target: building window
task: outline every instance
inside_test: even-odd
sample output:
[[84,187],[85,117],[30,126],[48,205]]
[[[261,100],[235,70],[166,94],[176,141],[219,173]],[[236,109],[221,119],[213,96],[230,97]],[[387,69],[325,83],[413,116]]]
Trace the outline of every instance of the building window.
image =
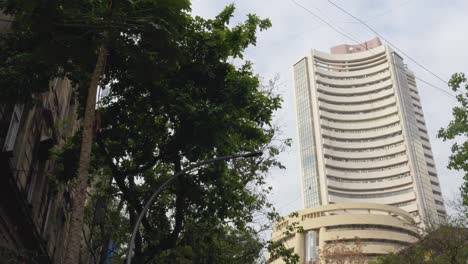
[[8,131],[3,149],[4,151],[8,152],[13,151],[20,124],[22,114],[23,110],[23,105],[18,105],[18,104],[14,107],[13,111]]
[[314,263],[319,260],[318,259],[318,235],[317,231],[315,231],[311,230],[306,233],[305,242],[305,254],[306,263],[312,262]]

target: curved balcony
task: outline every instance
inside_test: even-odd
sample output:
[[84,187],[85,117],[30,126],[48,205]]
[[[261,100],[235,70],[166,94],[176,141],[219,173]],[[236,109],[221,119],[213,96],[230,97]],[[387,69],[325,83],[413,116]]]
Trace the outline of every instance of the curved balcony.
[[[378,244],[372,243],[363,247],[362,252],[366,255],[386,255],[393,252],[394,253],[402,250],[406,246],[400,245],[395,243],[395,245],[391,245],[390,242],[388,243],[382,244]],[[411,242],[409,243],[413,243],[415,242]]]
[[337,63],[329,63],[325,64],[322,62],[318,60],[314,60],[314,64],[316,67],[316,69],[321,69],[325,71],[351,72],[356,71],[369,69],[383,64],[388,65],[388,61],[386,57],[387,56],[381,56],[374,59],[370,60],[365,63],[353,64],[349,64],[345,65]]
[[394,90],[390,87],[385,88],[387,89],[383,89],[376,92],[363,95],[359,95],[353,96],[349,95],[343,96],[338,96],[321,93],[318,94],[318,97],[321,101],[332,104],[360,104],[373,102],[389,96],[394,94]]
[[378,55],[371,58],[363,58],[362,60],[358,61],[351,62],[347,61],[331,61],[317,55],[320,51],[314,51],[313,61],[315,66],[322,68],[326,70],[330,69],[334,71],[356,71],[371,68],[384,63],[388,63],[387,56],[383,53]]
[[444,206],[442,205],[436,204],[436,210],[442,211],[446,212],[446,210]]
[[325,111],[320,111],[320,116],[326,117],[326,118],[340,121],[362,121],[375,119],[380,118],[391,115],[392,114],[396,114],[398,111],[396,105],[379,110],[365,113],[347,114],[334,113]]
[[424,148],[423,149],[424,154],[429,156],[433,157],[433,154],[431,150]]
[[362,182],[346,182],[338,181],[330,179],[327,179],[327,183],[330,188],[347,190],[364,191],[377,191],[380,189],[384,189],[395,188],[411,184],[413,179],[408,175],[408,176],[391,180],[370,180],[366,183]]
[[387,167],[398,164],[409,161],[406,154],[394,157],[382,160],[370,161],[358,161],[354,160],[353,162],[349,161],[341,161],[330,159],[325,159],[325,164],[329,166],[329,167],[349,169],[363,169],[382,168]]
[[429,173],[436,174],[437,176],[437,173],[436,168],[427,166],[427,169]]
[[420,102],[412,100],[412,104],[415,105],[420,109],[422,109],[422,106]]
[[382,108],[396,103],[396,101],[395,97],[389,97],[382,100],[377,101],[369,103],[352,105],[342,105],[332,104],[320,101],[319,102],[319,107],[323,109],[326,109],[330,111],[341,112],[348,112],[367,111],[372,110],[378,108]]
[[386,178],[402,174],[409,173],[410,169],[408,163],[402,166],[389,169],[384,169],[376,171],[364,172],[353,172],[345,171],[337,169],[330,168],[326,168],[326,175],[345,179],[364,180],[375,180],[379,179]]
[[371,75],[384,70],[388,69],[389,67],[388,63],[383,63],[385,64],[380,64],[373,67],[360,70],[352,71],[333,71],[327,70],[317,67],[315,70],[316,73],[330,77],[334,78],[345,77],[361,77],[365,78],[367,75]]
[[387,80],[374,84],[362,87],[342,88],[338,88],[327,86],[320,84],[318,84],[318,91],[325,93],[330,94],[341,96],[353,96],[361,94],[365,94],[378,91],[384,89],[391,87],[393,83],[391,79],[387,79]]
[[[435,198],[440,197],[443,199],[442,195],[441,194],[442,191],[441,190],[440,186],[432,185],[431,186],[433,191],[439,192],[437,193],[439,194],[434,194],[434,196]],[[434,182],[433,180],[430,181]]]
[[406,146],[402,143],[401,145],[394,147],[386,149],[376,149],[371,151],[353,152],[335,150],[327,148],[324,148],[324,154],[328,156],[337,157],[335,158],[354,159],[367,159],[387,156],[392,155],[399,153],[400,153],[406,150]]
[[[335,203],[353,202],[354,203],[363,203],[371,201],[373,203],[386,204],[390,204],[397,203],[409,200],[416,199],[416,195],[411,187],[406,193],[397,194],[393,195],[390,193],[380,193],[383,195],[388,195],[383,197],[375,197],[373,196],[370,198],[359,197],[357,194],[354,198],[350,195],[342,193],[332,192],[329,191],[328,194],[329,200]],[[340,197],[344,195],[346,197]]]
[[385,56],[385,46],[380,46],[373,49],[357,53],[339,54],[331,54],[324,52],[314,50],[313,55],[314,55],[314,59],[326,64],[330,64],[335,63],[335,64],[342,63],[348,65],[363,64],[371,62],[374,59]]
[[[418,122],[417,123],[417,127],[423,129],[425,131],[427,131],[427,127],[425,125]],[[427,133],[422,134],[425,135],[427,135]]]
[[398,132],[402,130],[401,126],[399,123],[395,123],[395,125],[387,127],[381,127],[376,129],[370,130],[364,132],[358,131],[360,132],[352,132],[349,130],[344,130],[344,132],[338,132],[323,128],[321,129],[322,135],[334,138],[343,139],[369,139],[379,137],[390,134]]
[[394,115],[385,116],[381,118],[370,120],[351,122],[346,122],[332,121],[324,119],[320,119],[320,124],[325,127],[334,129],[345,130],[362,130],[373,129],[383,127],[398,122],[400,117],[396,114],[392,114]]
[[409,236],[409,231],[408,234],[398,233],[394,231],[388,231],[383,229],[381,230],[376,229],[376,230],[359,230],[346,230],[328,231],[323,235],[322,239],[325,241],[334,241],[338,237],[341,239],[354,239],[358,236],[360,240],[373,239],[379,239],[396,241],[406,243],[411,242],[415,243],[418,239],[414,237]]
[[415,201],[411,204],[410,204],[402,206],[398,206],[398,208],[402,209],[408,212],[411,212],[418,211],[418,207],[416,203],[416,201]]
[[414,108],[415,113],[417,113],[422,116],[424,116],[424,114],[422,110],[418,108]]
[[366,86],[364,85],[375,83],[381,80],[387,79],[391,77],[390,72],[388,71],[386,72],[377,74],[369,77],[363,78],[357,78],[337,79],[325,78],[325,77],[318,75],[316,75],[316,81],[325,84],[332,86],[339,87],[341,87]]
[[398,135],[396,136],[382,139],[374,141],[364,142],[346,142],[336,141],[328,139],[323,139],[323,143],[324,145],[338,148],[343,149],[368,149],[373,148],[371,149],[377,148],[396,143],[401,142],[403,141],[403,137],[402,135]]

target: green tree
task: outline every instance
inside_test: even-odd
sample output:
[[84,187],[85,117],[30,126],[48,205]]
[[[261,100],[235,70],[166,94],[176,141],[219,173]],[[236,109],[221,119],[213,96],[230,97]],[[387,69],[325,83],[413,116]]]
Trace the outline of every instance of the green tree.
[[453,226],[449,225],[445,225],[440,227],[436,230],[428,234],[420,241],[397,253],[387,255],[379,258],[373,263],[378,264],[424,264],[428,263],[451,264],[464,264],[468,258],[468,245],[466,242],[468,239],[468,233],[465,227]]
[[[249,14],[245,22],[234,26],[229,25],[235,7],[230,5],[213,19],[191,18],[176,43],[177,66],[157,58],[161,55],[144,48],[139,57],[129,56],[118,50],[106,69],[106,76],[115,82],[109,83],[110,92],[101,109],[102,125],[97,140],[99,146],[98,159],[106,161],[100,165],[108,168],[116,191],[107,195],[124,201],[124,209],[119,218],[129,225],[125,228],[109,225],[102,234],[120,234],[112,239],[117,252],[124,252],[128,237],[128,228],[133,226],[142,206],[152,192],[167,178],[187,165],[218,156],[235,153],[263,150],[265,155],[259,158],[216,163],[202,168],[179,179],[162,194],[144,218],[135,242],[134,262],[181,263],[253,263],[259,256],[260,251],[265,244],[252,226],[254,215],[260,211],[266,211],[266,218],[272,217],[266,197],[269,190],[265,185],[265,176],[269,169],[274,166],[283,167],[276,159],[284,142],[275,141],[276,127],[271,123],[273,112],[280,107],[281,98],[272,92],[273,82],[264,87],[254,73],[250,62],[241,60],[245,48],[256,43],[256,32],[270,27],[270,22]],[[118,65],[130,62],[141,62],[140,69],[132,68],[122,72]],[[151,38],[140,36],[139,44],[151,43]],[[243,63],[236,66],[230,62],[238,58]],[[95,238],[104,241],[109,239]]]
[[[295,264],[299,263],[300,259],[298,255],[294,253],[294,248],[287,248],[285,244],[283,239],[277,240],[273,239],[267,242],[267,247],[269,254],[269,262],[271,262],[281,258],[285,264]],[[287,238],[295,236],[296,233],[303,233],[304,231],[303,227],[299,224],[300,223],[296,221],[287,224],[283,227],[281,227],[283,237]],[[284,224],[284,217],[277,216],[275,219],[275,224],[283,222]],[[288,217],[297,217],[299,216],[298,212],[294,212],[290,214],[289,213]]]
[[[0,85],[2,89],[1,102],[28,102],[35,94],[46,91],[52,78],[66,77],[72,80],[80,92],[84,108],[82,132],[78,169],[74,194],[65,263],[78,263],[84,210],[95,119],[96,93],[98,84],[105,87],[113,80],[103,75],[108,57],[117,48],[126,48],[127,56],[135,56],[141,49],[138,39],[145,34],[153,36],[153,46],[171,48],[173,36],[181,25],[180,21],[185,18],[184,10],[188,10],[189,4],[187,0],[171,1],[121,1],[117,0],[95,1],[45,1],[19,0],[15,1],[1,1],[0,8],[3,12],[14,17],[12,32],[0,36]],[[125,69],[137,65],[129,63],[122,65]]]
[[463,205],[461,197],[447,204],[452,208],[451,213],[447,218],[446,222],[440,225],[428,225],[423,229],[417,226],[424,235],[419,241],[403,249],[398,252],[380,257],[373,263],[376,264],[395,264],[399,263],[406,264],[424,264],[428,263],[449,264],[465,263],[468,258],[468,231],[466,227],[468,224],[468,220],[466,216],[466,206]]
[[[237,67],[231,63],[231,59],[241,59],[245,48],[256,43],[256,32],[270,27],[270,22],[249,14],[245,23],[229,26],[235,7],[229,6],[214,19],[191,18],[183,11],[188,9],[188,1],[40,1],[25,0],[4,2],[0,8],[15,17],[12,33],[0,37],[1,53],[0,74],[2,87],[8,87],[8,92],[2,93],[0,101],[29,100],[32,94],[44,91],[52,77],[67,77],[75,83],[83,106],[87,97],[91,100],[84,115],[89,116],[83,138],[87,138],[86,145],[91,144],[94,108],[92,100],[96,85],[90,85],[91,80],[111,90],[100,111],[102,123],[97,138],[99,148],[93,156],[90,182],[100,181],[102,186],[97,187],[85,216],[92,232],[84,239],[93,259],[102,263],[107,257],[108,245],[112,244],[114,258],[123,259],[129,231],[149,194],[168,177],[185,166],[211,157],[240,152],[264,150],[265,154],[262,158],[212,164],[183,177],[161,195],[144,219],[136,241],[134,261],[138,263],[157,261],[165,263],[217,263],[254,262],[260,251],[258,231],[251,226],[255,214],[265,209],[268,219],[274,216],[266,199],[265,175],[272,166],[282,167],[276,158],[284,141],[275,145],[275,128],[271,123],[272,113],[280,107],[281,99],[269,89],[263,89],[249,61]],[[77,263],[82,228],[80,212],[73,217],[74,224],[70,234],[72,252],[67,252],[68,263]],[[74,199],[76,207],[82,205],[87,180],[87,169],[81,169],[78,177],[80,197]],[[74,145],[74,151],[78,152],[80,145]],[[92,250],[97,244],[101,251]]]
[[452,146],[452,153],[449,160],[448,168],[458,170],[464,172],[464,182],[461,188],[464,206],[468,206],[468,84],[467,79],[464,73],[455,73],[449,81],[449,85],[453,91],[457,93],[456,99],[460,105],[452,109],[453,119],[444,130],[444,128],[439,130],[438,137],[443,139],[444,141],[449,140],[455,140],[459,139],[461,143],[454,143]]
[[[319,251],[319,259],[318,263],[333,264],[363,264],[367,262],[367,258],[363,251],[363,244],[359,238],[357,237],[351,240],[341,239],[337,236],[336,240],[326,243]],[[309,264],[314,264],[313,262]]]

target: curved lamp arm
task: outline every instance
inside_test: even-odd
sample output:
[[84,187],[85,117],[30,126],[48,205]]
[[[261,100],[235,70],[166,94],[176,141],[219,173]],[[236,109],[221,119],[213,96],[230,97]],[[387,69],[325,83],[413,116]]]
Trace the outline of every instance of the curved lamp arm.
[[182,170],[177,172],[162,184],[152,195],[143,208],[138,217],[133,228],[130,242],[128,248],[127,259],[126,263],[131,264],[132,253],[134,245],[134,241],[139,227],[142,220],[146,212],[153,203],[157,196],[170,184],[179,176],[194,169],[204,165],[218,161],[225,160],[229,160],[233,159],[242,158],[254,157],[259,156],[263,154],[262,152],[250,152],[252,153],[237,154],[219,157],[199,162],[188,167]]

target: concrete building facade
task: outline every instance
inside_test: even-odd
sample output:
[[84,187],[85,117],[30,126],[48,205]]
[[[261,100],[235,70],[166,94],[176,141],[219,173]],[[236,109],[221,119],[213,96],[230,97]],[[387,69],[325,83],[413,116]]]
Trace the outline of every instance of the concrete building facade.
[[[389,47],[382,45],[378,37],[358,45],[342,45],[331,48],[331,53],[313,50],[293,66],[293,74],[301,166],[303,203],[305,210],[299,211],[297,216],[287,217],[275,226],[272,235],[273,241],[279,241],[299,255],[302,263],[319,263],[323,261],[319,251],[332,242],[341,241],[352,244],[358,240],[362,242],[362,252],[368,260],[398,250],[417,241],[422,229],[427,223],[436,224],[445,221],[446,213],[414,74],[409,70],[400,56]],[[288,234],[286,227],[292,223],[304,227],[304,232]],[[281,259],[272,260],[273,263],[283,263]]]
[[[364,259],[371,260],[378,256],[397,251],[419,240],[418,228],[415,226],[411,215],[403,210],[392,206],[367,203],[347,203],[345,204],[332,204],[314,208],[309,208],[298,212],[296,216],[286,217],[274,227],[272,237],[273,241],[281,241],[288,248],[293,248],[300,259],[300,263],[318,263],[324,258],[320,252],[320,248],[329,243],[339,240],[351,245],[359,241]],[[303,232],[286,235],[286,227],[292,225],[294,222],[303,228]],[[283,259],[270,259],[270,263],[277,264],[284,263]]]
[[64,145],[66,139],[75,133],[78,127],[76,121],[76,98],[68,80],[55,80],[50,91],[38,96],[40,102],[33,106],[25,106],[21,104],[0,105],[0,169],[1,173],[0,188],[0,258],[7,263],[62,263],[67,237],[71,206],[73,195],[69,188],[57,188],[52,176],[57,166],[56,162],[50,158],[49,152],[52,147],[60,147]]
[[399,55],[390,48],[383,46],[377,38],[360,45],[342,45],[332,48],[331,54],[315,50],[295,64],[293,68],[302,175],[302,188],[304,208],[312,208],[322,205],[341,203],[363,203],[367,202],[391,205],[402,209],[413,215],[416,222],[430,221],[437,223],[444,220],[446,213],[428,135],[414,74],[408,69]]
[[[34,95],[35,102],[28,105],[14,102],[5,102],[0,104],[0,263],[63,263],[65,247],[70,219],[71,203],[73,199],[73,194],[67,186],[58,187],[52,176],[59,164],[50,157],[49,152],[53,147],[61,148],[68,138],[75,134],[79,127],[79,123],[77,119],[77,97],[69,80],[65,79],[56,79],[51,82],[49,91],[41,94]],[[0,35],[9,29],[10,23],[0,22]],[[3,16],[0,12],[0,18],[12,18]]]

